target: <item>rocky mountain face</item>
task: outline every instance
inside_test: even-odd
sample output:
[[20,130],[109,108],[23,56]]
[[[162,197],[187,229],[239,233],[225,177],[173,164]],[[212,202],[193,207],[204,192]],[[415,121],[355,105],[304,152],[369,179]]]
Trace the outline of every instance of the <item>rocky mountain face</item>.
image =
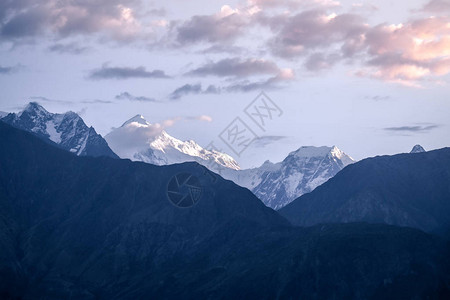
[[382,223],[417,228],[429,232],[445,233],[450,231],[450,147],[438,150],[413,154],[402,154],[391,156],[384,156],[366,159],[347,167],[330,180],[313,191],[300,197],[279,211],[295,225],[306,226],[323,223],[369,222],[374,223]]
[[[308,228],[293,228],[278,213],[266,207],[249,191],[223,179],[211,180],[206,169],[195,163],[161,166],[108,158],[77,157],[42,141],[33,135],[0,122],[0,247],[0,298],[5,299],[310,299],[447,299],[450,295],[450,266],[447,243],[439,238],[414,229],[382,225],[358,224],[324,225]],[[167,196],[168,184],[175,175],[185,173],[194,174],[202,187],[202,197],[193,207],[183,208],[172,205]]]
[[410,152],[411,153],[422,153],[427,151],[420,145],[415,145]]
[[261,167],[254,169],[238,171],[230,171],[226,170],[221,173],[225,178],[232,180],[236,183],[249,189],[268,206],[274,209],[280,209],[301,195],[308,193],[334,176],[345,167],[350,164],[354,163],[353,159],[336,147],[311,147],[302,147],[291,153],[281,162],[274,164],[268,161],[264,163]]
[[55,143],[64,149],[79,156],[103,156],[119,158],[109,147],[105,140],[97,133],[93,127],[88,127],[84,122],[80,116],[73,112],[69,112],[62,114],[54,114],[49,112],[37,103],[31,101],[24,110],[17,114],[13,113],[9,114],[0,120],[17,128],[31,132],[43,139]]
[[152,124],[146,121],[142,115],[137,115],[127,121],[120,127],[115,129],[104,137],[112,148],[121,158],[127,158],[136,161],[141,161],[157,165],[166,165],[185,162],[194,161],[204,165],[208,165],[212,164],[218,167],[236,170],[240,169],[239,165],[230,155],[213,150],[208,150],[203,148],[195,142],[191,140],[187,141],[182,141],[171,136],[157,125]]

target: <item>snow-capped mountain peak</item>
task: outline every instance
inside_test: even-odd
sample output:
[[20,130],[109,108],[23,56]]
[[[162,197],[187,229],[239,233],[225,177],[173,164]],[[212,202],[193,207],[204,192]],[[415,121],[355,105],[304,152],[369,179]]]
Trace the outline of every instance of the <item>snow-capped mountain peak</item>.
[[[239,165],[231,156],[217,151],[205,149],[193,140],[182,141],[168,134],[160,124],[153,124],[147,121],[142,115],[138,114],[124,123],[120,128],[115,129],[105,137],[112,148],[120,157],[160,165],[179,163],[190,161],[195,161],[201,164],[209,166],[214,165],[221,168],[225,167],[231,169],[236,170],[241,169]],[[123,141],[131,141],[128,143]]]
[[331,147],[325,147],[304,146],[292,152],[281,162],[275,163],[267,161],[259,168],[244,170],[237,172],[227,171],[222,174],[225,178],[229,179],[240,185],[248,188],[254,192],[267,206],[278,209],[286,205],[301,195],[310,192],[323,183],[332,177],[346,166],[355,162],[352,158],[335,146]]
[[19,114],[11,113],[1,120],[20,129],[32,132],[44,140],[49,140],[59,145],[60,147],[77,155],[102,156],[117,157],[109,147],[104,139],[99,135],[95,131],[92,127],[88,127],[79,115],[71,111],[61,114],[48,112],[45,108],[35,102],[30,102]]
[[44,118],[50,116],[50,113],[43,107],[36,102],[29,102],[22,111],[18,113],[18,117],[21,117],[23,113],[27,113],[34,117],[39,117]]
[[150,123],[146,121],[144,117],[142,115],[138,114],[124,123],[121,127],[124,127],[128,125],[136,126],[140,127],[141,126],[147,126],[151,125]]

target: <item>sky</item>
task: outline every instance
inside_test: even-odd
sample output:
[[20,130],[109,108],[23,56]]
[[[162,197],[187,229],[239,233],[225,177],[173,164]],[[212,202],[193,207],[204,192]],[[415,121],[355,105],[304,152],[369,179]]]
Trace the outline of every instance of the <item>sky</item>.
[[[0,111],[18,112],[30,101],[38,102],[51,112],[78,112],[88,125],[104,136],[138,113],[153,124],[182,140],[194,140],[204,147],[210,145],[233,156],[244,167],[258,166],[266,160],[280,161],[290,152],[302,146],[336,146],[357,160],[372,156],[408,152],[417,143],[429,150],[450,146],[450,0],[400,1],[266,0],[218,1],[214,0],[168,1],[118,0],[0,0]],[[230,143],[230,130],[244,128],[251,140],[242,149]]]

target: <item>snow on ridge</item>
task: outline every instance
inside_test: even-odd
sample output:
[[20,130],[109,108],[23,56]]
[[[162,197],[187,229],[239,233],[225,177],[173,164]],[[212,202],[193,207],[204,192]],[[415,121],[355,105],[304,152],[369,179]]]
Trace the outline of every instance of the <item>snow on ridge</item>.
[[[182,141],[168,134],[161,125],[149,123],[142,115],[138,114],[127,121],[119,128],[115,129],[105,136],[106,139],[111,148],[123,158],[128,158],[134,160],[139,160],[158,165],[180,163],[188,161],[195,161],[201,164],[208,165],[212,162],[223,167],[236,170],[241,169],[239,165],[230,155],[216,151],[205,149],[193,140]],[[123,140],[127,140],[132,141],[132,145],[124,145]]]
[[46,127],[46,132],[48,133],[49,137],[50,140],[58,144],[61,142],[61,133],[57,131],[55,123],[54,124],[53,120],[50,120],[45,123]]

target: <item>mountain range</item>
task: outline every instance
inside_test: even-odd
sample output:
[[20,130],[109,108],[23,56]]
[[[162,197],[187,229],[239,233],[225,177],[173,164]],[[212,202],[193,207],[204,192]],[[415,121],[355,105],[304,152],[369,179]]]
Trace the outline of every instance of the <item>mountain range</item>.
[[224,170],[220,173],[223,177],[231,180],[240,185],[248,188],[268,206],[274,209],[279,209],[288,204],[299,196],[310,192],[334,176],[345,167],[350,164],[354,163],[354,160],[335,146],[331,147],[310,147],[302,147],[297,150],[290,153],[282,162],[274,163],[267,161],[259,168],[249,169],[237,171],[229,170]]
[[300,196],[313,190],[333,176],[346,166],[355,161],[336,147],[302,147],[288,155],[282,162],[274,163],[267,161],[258,168],[246,169],[241,169],[235,159],[229,155],[213,149],[205,149],[192,140],[182,141],[170,135],[158,124],[151,124],[141,115],[137,115],[123,123],[120,127],[113,130],[103,138],[95,132],[95,128],[86,125],[80,116],[73,112],[69,112],[62,114],[54,114],[49,112],[38,103],[30,102],[19,114],[11,113],[1,119],[5,122],[16,127],[33,133],[45,140],[57,144],[62,148],[77,155],[119,157],[159,165],[167,165],[185,162],[197,162],[218,173],[225,178],[233,181],[239,185],[248,188],[268,206],[278,210]]
[[239,165],[230,155],[214,150],[208,150],[202,147],[192,140],[184,142],[171,136],[165,131],[150,123],[141,115],[137,115],[124,123],[121,127],[115,129],[104,137],[112,149],[122,158],[128,158],[135,161],[141,161],[157,165],[166,165],[190,161],[195,161],[218,173],[225,178],[231,180],[241,186],[248,188],[268,206],[275,209],[283,207],[299,196],[312,190],[332,177],[346,166],[355,162],[352,158],[336,147],[303,147],[289,154],[282,162],[274,163],[267,161],[258,168],[246,169],[241,169]]
[[0,120],[15,127],[32,133],[45,140],[56,144],[63,149],[80,156],[105,156],[115,158],[119,158],[109,147],[106,141],[97,133],[93,127],[88,127],[79,115],[73,112],[67,112],[63,114],[57,114],[51,113],[46,110],[42,106],[35,102],[30,102],[20,113],[9,113]]
[[[7,299],[305,299],[448,299],[450,295],[450,275],[449,246],[447,241],[419,230],[379,224],[324,224],[308,228],[294,227],[275,211],[266,207],[248,190],[218,176],[214,182],[207,174],[208,170],[196,163],[189,163],[161,166],[104,157],[79,157],[43,141],[35,135],[0,122],[0,249],[0,298]],[[201,198],[193,207],[181,208],[172,205],[167,196],[168,184],[175,175],[185,173],[196,175],[203,191]],[[428,157],[429,153],[417,154],[433,167],[438,164],[447,164],[446,155],[439,152]],[[358,167],[359,162],[345,168],[336,177]],[[389,163],[379,167],[389,169]]]
[[381,223],[418,228],[427,232],[446,234],[450,232],[450,147],[432,151],[409,154],[400,154],[392,156],[382,156],[365,159],[347,167],[328,181],[311,192],[300,197],[279,211],[279,212],[294,224],[301,226],[310,226],[323,223],[337,223],[360,222]]
[[136,161],[141,161],[157,165],[166,165],[191,161],[195,161],[204,165],[215,164],[219,166],[235,170],[239,170],[240,166],[230,155],[213,150],[208,150],[203,148],[192,140],[186,141],[182,141],[171,136],[158,125],[154,125],[150,123],[141,115],[137,115],[127,121],[120,127],[112,130],[105,138],[114,151],[122,158],[127,158]]

